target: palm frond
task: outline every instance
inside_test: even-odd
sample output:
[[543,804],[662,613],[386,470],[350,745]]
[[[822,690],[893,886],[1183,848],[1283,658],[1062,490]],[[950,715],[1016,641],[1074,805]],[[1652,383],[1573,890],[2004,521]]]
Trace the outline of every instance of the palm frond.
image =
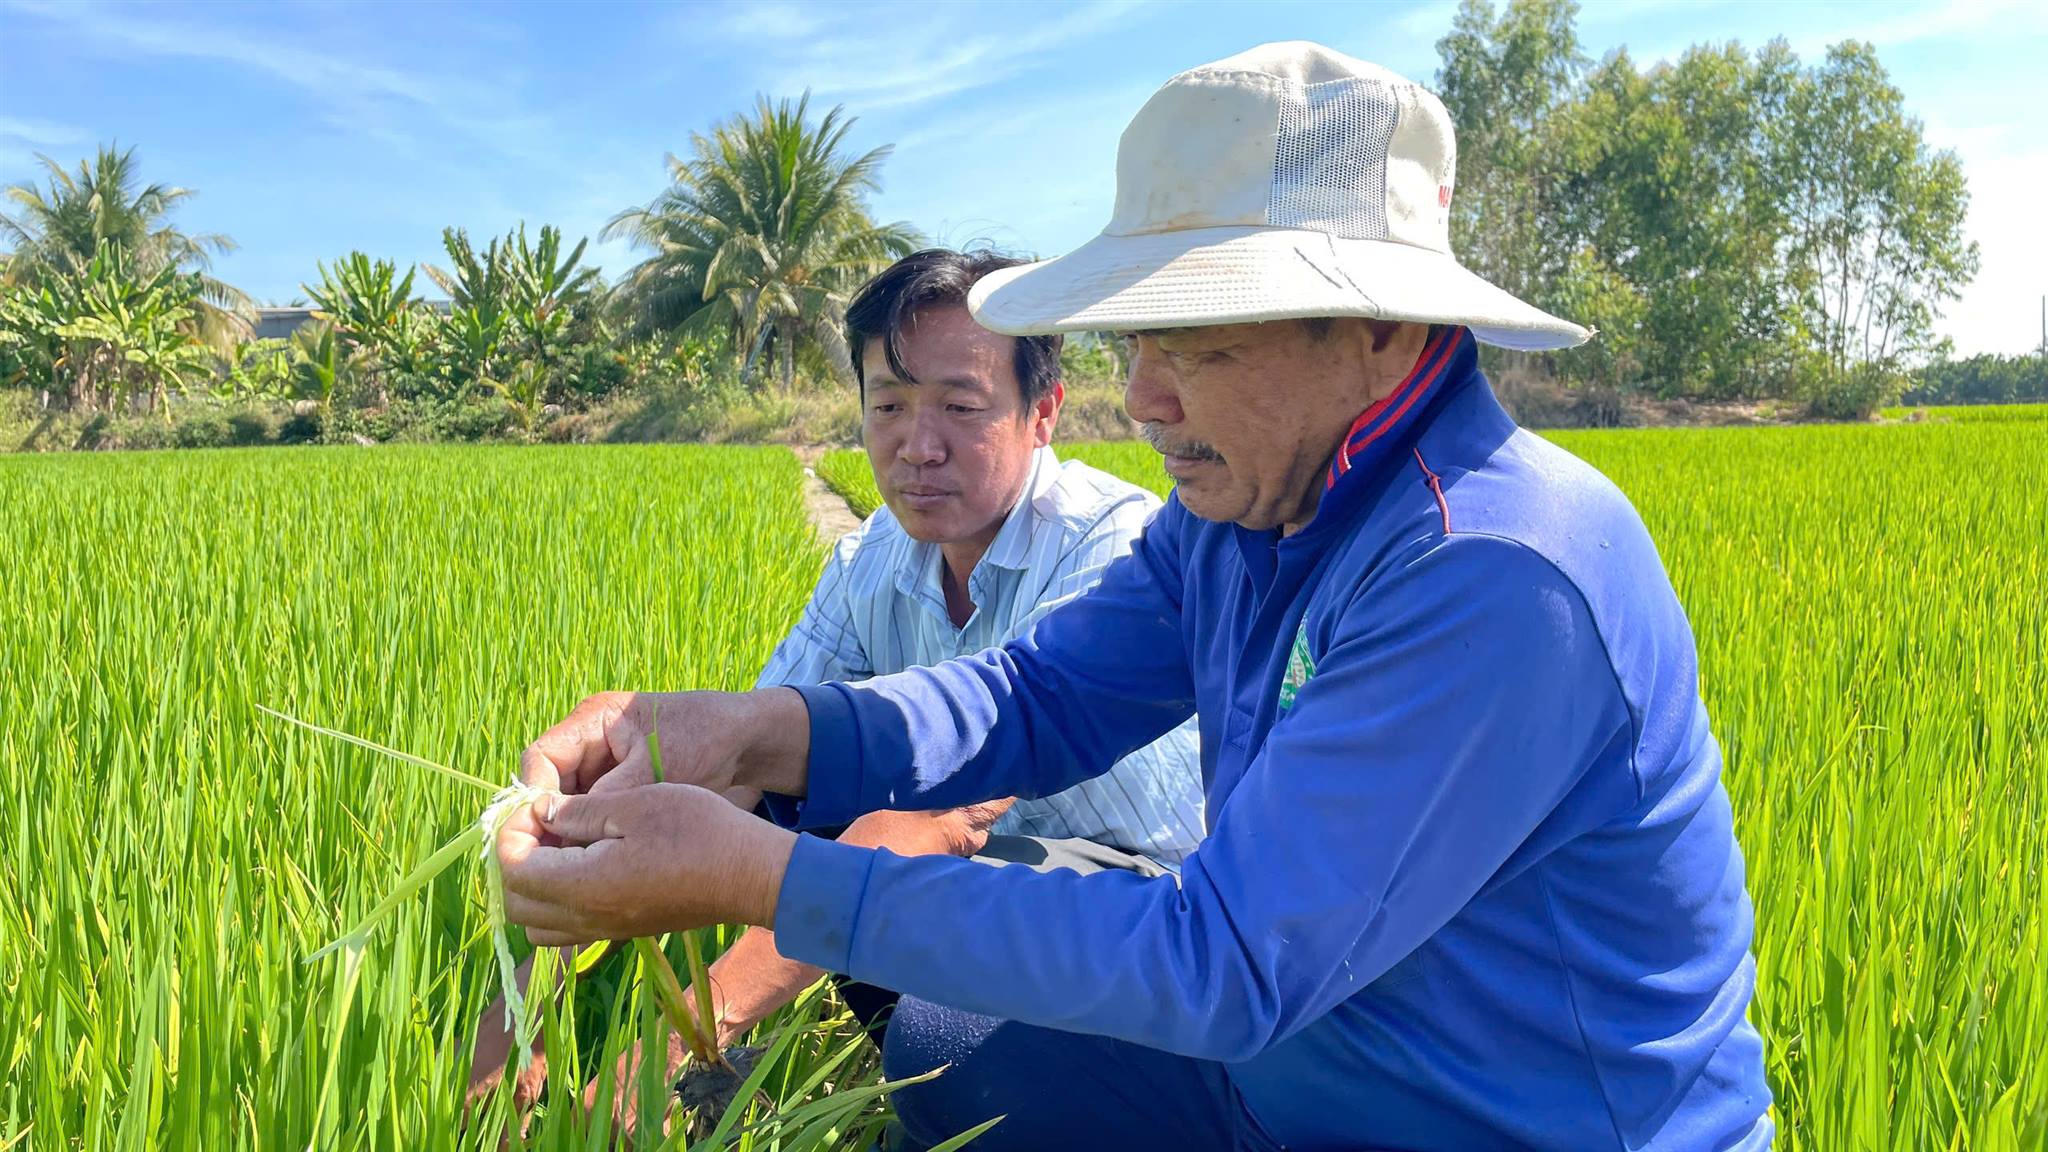
[[844,145],[855,122],[840,106],[814,117],[808,92],[793,100],[760,98],[752,110],[692,136],[686,149],[667,158],[670,185],[646,205],[623,209],[606,223],[604,237],[627,240],[648,256],[624,274],[616,290],[643,331],[717,322],[728,326],[750,376],[778,339],[786,345],[773,353],[785,366],[800,344],[815,347],[835,372],[851,366],[836,330],[851,292],[890,261],[912,250],[916,234],[902,224],[876,224],[864,198],[879,187],[879,168],[891,151],[886,145],[848,158]]

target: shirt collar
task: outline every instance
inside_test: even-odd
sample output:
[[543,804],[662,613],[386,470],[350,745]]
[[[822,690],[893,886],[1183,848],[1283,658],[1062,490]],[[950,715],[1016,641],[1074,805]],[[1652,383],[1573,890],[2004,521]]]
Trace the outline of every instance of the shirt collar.
[[[979,589],[987,569],[1023,570],[1028,566],[1039,521],[1033,504],[1057,483],[1062,468],[1050,444],[1035,450],[1024,487],[969,579],[970,591]],[[911,547],[896,575],[897,590],[905,595],[918,596],[944,608],[942,547],[933,543],[910,540]]]
[[1291,548],[1318,550],[1329,535],[1354,519],[1353,512],[1384,491],[1394,465],[1412,451],[1414,444],[1454,396],[1460,395],[1483,378],[1478,369],[1477,345],[1469,330],[1461,326],[1432,326],[1423,351],[1410,371],[1389,395],[1372,404],[1354,421],[1326,470],[1325,489],[1314,514],[1302,530],[1282,541],[1277,529],[1255,532],[1239,527],[1239,544],[1249,558],[1271,549],[1276,541]]
[[1038,521],[1034,505],[1059,479],[1060,464],[1050,444],[1035,450],[1024,488],[983,557],[981,563],[1013,570],[1022,570],[1028,565]]

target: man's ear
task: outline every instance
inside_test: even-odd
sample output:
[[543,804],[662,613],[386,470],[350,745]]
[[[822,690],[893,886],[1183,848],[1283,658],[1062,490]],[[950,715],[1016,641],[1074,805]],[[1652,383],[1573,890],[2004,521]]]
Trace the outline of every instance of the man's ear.
[[1391,322],[1367,319],[1358,322],[1355,331],[1359,351],[1367,368],[1368,398],[1375,399],[1386,394],[1409,375],[1427,343],[1431,332],[1431,326],[1423,323]]
[[1030,415],[1033,424],[1035,446],[1042,447],[1050,444],[1064,399],[1064,383],[1056,380],[1050,389],[1034,403]]

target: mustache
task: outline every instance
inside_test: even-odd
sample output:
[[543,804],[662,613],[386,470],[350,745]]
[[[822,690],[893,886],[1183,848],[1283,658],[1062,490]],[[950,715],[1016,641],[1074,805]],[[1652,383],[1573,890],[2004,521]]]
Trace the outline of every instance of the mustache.
[[1213,446],[1196,441],[1176,442],[1170,439],[1164,429],[1154,423],[1145,423],[1140,430],[1140,437],[1160,454],[1207,461],[1222,461],[1221,455]]

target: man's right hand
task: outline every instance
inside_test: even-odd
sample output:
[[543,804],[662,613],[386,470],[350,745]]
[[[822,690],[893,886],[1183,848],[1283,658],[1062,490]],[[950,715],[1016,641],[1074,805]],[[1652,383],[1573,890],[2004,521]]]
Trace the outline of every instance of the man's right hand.
[[655,782],[648,735],[658,732],[664,781],[707,787],[748,808],[758,788],[801,794],[808,757],[808,713],[799,695],[787,688],[741,694],[706,692],[658,693],[607,692],[591,696],[529,746],[522,755],[521,774],[527,784],[571,794],[606,792]]

